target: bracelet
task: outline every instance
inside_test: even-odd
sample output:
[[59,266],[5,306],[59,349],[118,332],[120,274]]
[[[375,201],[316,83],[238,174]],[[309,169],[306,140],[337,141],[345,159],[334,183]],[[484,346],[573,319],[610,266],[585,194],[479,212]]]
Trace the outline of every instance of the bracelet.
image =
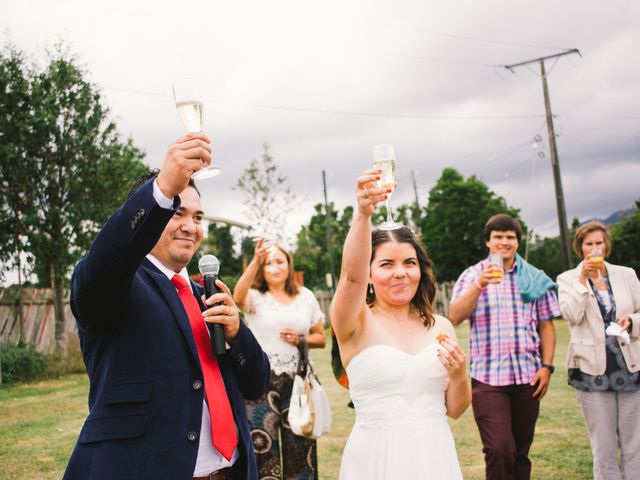
[[474,281],[475,286],[482,292],[484,291],[486,287],[482,287],[479,282],[477,277]]

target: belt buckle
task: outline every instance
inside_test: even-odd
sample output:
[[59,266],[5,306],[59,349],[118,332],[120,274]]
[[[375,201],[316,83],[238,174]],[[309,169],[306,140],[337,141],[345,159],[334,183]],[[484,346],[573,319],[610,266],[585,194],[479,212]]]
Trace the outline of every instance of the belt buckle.
[[220,473],[222,473],[226,470],[224,469],[220,469],[218,470],[213,472],[208,475],[208,480],[215,480],[215,476]]

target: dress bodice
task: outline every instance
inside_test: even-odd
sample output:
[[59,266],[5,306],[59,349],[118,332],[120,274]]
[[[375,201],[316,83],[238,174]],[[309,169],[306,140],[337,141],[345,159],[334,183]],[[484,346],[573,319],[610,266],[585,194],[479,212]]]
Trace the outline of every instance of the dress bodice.
[[285,328],[293,328],[299,336],[306,334],[315,325],[325,318],[314,295],[309,289],[301,287],[298,294],[287,305],[278,301],[268,292],[262,293],[252,288],[248,294],[251,300],[251,309],[245,315],[245,320],[263,349],[269,358],[272,371],[278,375],[284,372],[293,374],[297,370],[299,355],[297,347],[284,341],[280,337],[280,332]]
[[343,454],[340,475],[340,480],[384,480],[407,479],[426,480],[437,479],[462,480],[454,441],[446,418],[445,391],[447,383],[446,371],[437,356],[437,350],[443,347],[434,342],[412,355],[390,345],[378,344],[366,348],[353,357],[347,368],[351,395],[356,411],[356,420]]
[[357,423],[382,425],[388,422],[394,423],[403,422],[414,424],[422,419],[432,420],[437,419],[446,420],[446,413],[444,395],[447,379],[446,371],[437,357],[437,350],[441,347],[436,343],[431,343],[413,355],[392,346],[379,344],[365,348],[353,358],[346,369],[349,379],[351,397],[355,407]]

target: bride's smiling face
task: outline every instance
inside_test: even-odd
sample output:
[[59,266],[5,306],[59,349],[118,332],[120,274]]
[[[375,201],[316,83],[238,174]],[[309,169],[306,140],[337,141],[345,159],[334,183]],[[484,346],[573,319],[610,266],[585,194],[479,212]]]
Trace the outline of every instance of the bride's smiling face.
[[398,243],[390,241],[378,245],[375,254],[370,266],[370,281],[375,290],[376,298],[386,303],[397,305],[402,305],[411,302],[419,287],[421,271],[415,249],[410,243]]

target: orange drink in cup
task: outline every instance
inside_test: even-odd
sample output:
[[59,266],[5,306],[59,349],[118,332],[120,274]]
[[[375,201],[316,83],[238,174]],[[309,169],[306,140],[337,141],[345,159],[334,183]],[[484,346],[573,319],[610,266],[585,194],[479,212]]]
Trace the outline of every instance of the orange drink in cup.
[[492,264],[489,269],[488,273],[495,275],[500,275],[501,278],[504,274],[504,269],[502,256],[499,254],[491,254],[489,257],[489,263]]
[[602,250],[600,247],[596,246],[591,250],[590,261],[595,264],[599,267],[603,263],[604,259],[603,255]]

